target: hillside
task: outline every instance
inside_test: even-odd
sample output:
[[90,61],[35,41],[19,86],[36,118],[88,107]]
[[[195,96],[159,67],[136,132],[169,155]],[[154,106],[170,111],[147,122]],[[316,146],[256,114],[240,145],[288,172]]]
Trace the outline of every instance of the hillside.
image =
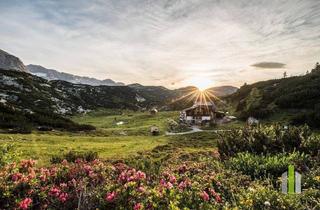
[[0,69],[11,70],[22,71],[27,72],[27,70],[25,66],[21,60],[17,57],[10,54],[0,49]]
[[30,128],[36,126],[50,126],[56,128],[73,128],[77,125],[63,116],[68,115],[86,112],[93,109],[102,108],[121,108],[138,109],[139,105],[135,91],[128,87],[106,86],[94,86],[74,84],[63,81],[48,81],[44,79],[24,72],[16,71],[10,71],[1,69],[0,72],[0,128],[10,129],[11,128],[21,129]]
[[[128,86],[136,90],[139,95],[153,102],[148,104],[151,106],[156,106],[166,110],[181,110],[188,107],[192,106],[196,97],[193,97],[200,92],[197,87],[191,86],[184,87],[172,90],[166,88],[162,86],[145,86],[138,84],[132,84]],[[237,91],[238,88],[231,86],[219,86],[215,87],[209,88],[205,91],[209,91],[213,95],[220,97],[225,97]],[[212,97],[209,99],[215,101],[215,98]]]
[[309,73],[303,76],[296,76],[287,78],[265,81],[243,86],[235,93],[226,98],[230,102],[233,104],[237,113],[241,118],[245,119],[250,116],[261,118],[267,118],[281,112],[287,112],[291,115],[290,122],[297,124],[301,124],[306,123],[313,127],[319,127],[318,123],[320,119],[319,113],[320,109],[320,65],[317,63],[314,69]]
[[94,78],[79,76],[67,73],[62,72],[52,69],[48,69],[39,65],[35,65],[31,64],[26,66],[26,67],[32,74],[43,78],[47,80],[61,80],[77,84],[85,84],[95,86],[103,85],[112,86],[124,86],[124,83],[118,82],[116,82],[110,79],[99,80]]
[[215,95],[216,96],[220,97],[230,95],[234,93],[238,90],[238,88],[233,86],[217,86],[219,87],[214,87],[207,89],[209,91]]

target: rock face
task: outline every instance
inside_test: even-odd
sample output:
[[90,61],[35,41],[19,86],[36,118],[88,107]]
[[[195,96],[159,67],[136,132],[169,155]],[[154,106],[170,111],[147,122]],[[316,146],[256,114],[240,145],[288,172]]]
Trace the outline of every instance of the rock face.
[[85,84],[95,86],[103,85],[110,86],[124,86],[124,84],[119,82],[116,82],[110,79],[100,80],[94,78],[79,76],[66,73],[57,71],[57,70],[52,69],[48,69],[39,65],[35,65],[31,64],[27,65],[27,69],[33,74],[48,80],[61,80],[76,84]]
[[0,49],[0,67],[1,69],[10,70],[14,70],[19,71],[28,72],[25,66],[21,60],[19,58],[12,55]]

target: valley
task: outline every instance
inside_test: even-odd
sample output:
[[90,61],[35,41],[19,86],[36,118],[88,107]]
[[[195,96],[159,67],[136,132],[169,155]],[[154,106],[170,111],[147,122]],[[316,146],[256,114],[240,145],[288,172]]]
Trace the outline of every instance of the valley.
[[[116,159],[127,158],[136,154],[150,151],[156,147],[174,142],[178,138],[182,138],[177,136],[165,136],[168,129],[169,120],[178,120],[179,112],[169,111],[159,112],[155,117],[146,112],[138,112],[109,109],[103,109],[84,115],[78,115],[71,118],[75,123],[90,125],[96,127],[96,130],[76,133],[63,131],[34,131],[30,134],[0,134],[0,140],[1,144],[14,144],[18,153],[21,154],[20,158],[37,160],[39,165],[48,165],[51,158],[57,155],[68,153],[69,151],[86,152],[97,152],[100,158],[107,159]],[[160,134],[156,136],[152,136],[150,132],[150,127],[154,125],[158,126],[160,130]],[[186,144],[178,148],[189,151],[196,150],[190,141],[191,145]],[[201,133],[203,139],[207,136],[216,136],[208,130]],[[215,145],[217,139],[210,137],[211,141],[210,144]],[[225,125],[221,129],[229,129],[233,125]],[[195,134],[185,135],[186,139],[191,136],[195,136]],[[211,149],[203,147],[203,151]],[[124,122],[120,125],[117,125],[117,122]],[[235,125],[240,127],[241,123]]]
[[[100,158],[119,158],[124,157],[148,150],[150,150],[159,145],[167,144],[168,138],[163,135],[166,128],[166,123],[168,118],[177,116],[177,112],[168,112],[162,113],[154,118],[147,113],[137,113],[129,111],[123,115],[104,115],[105,111],[101,111],[82,117],[73,117],[73,121],[92,125],[98,128],[94,131],[75,133],[59,131],[54,131],[44,132],[36,131],[31,134],[0,134],[0,140],[1,144],[8,143],[14,143],[17,147],[17,151],[21,152],[22,158],[39,160],[41,164],[49,164],[50,160],[52,156],[70,151],[75,151],[84,152],[89,151],[98,152]],[[149,129],[154,124],[160,125],[163,134],[159,136],[151,136]],[[116,117],[118,121],[124,121],[125,124],[117,126],[115,120]]]

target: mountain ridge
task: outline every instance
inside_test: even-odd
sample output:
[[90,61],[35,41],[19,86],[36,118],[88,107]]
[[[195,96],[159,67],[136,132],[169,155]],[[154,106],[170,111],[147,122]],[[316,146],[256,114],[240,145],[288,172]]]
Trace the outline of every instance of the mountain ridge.
[[95,78],[84,76],[72,75],[74,74],[67,73],[53,69],[49,69],[42,66],[40,65],[30,64],[25,67],[29,70],[29,72],[37,76],[41,77],[50,81],[51,80],[62,80],[70,82],[76,84],[86,84],[96,86],[102,85],[113,86],[124,86],[125,84],[120,82],[116,82],[111,79],[107,79],[101,80]]

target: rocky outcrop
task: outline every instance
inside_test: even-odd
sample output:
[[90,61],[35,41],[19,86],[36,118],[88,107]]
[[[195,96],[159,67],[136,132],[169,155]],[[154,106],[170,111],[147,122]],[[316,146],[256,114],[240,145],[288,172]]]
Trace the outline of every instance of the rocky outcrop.
[[0,49],[0,68],[2,69],[9,70],[13,70],[27,72],[29,71],[27,69],[21,60],[17,57],[10,54]]

